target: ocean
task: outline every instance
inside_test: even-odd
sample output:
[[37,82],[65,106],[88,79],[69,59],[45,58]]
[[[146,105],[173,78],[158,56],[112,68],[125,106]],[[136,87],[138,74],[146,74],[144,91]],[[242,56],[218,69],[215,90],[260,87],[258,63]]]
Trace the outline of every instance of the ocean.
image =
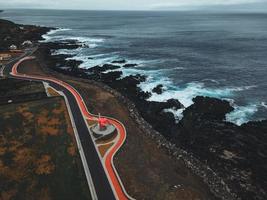
[[[84,46],[75,50],[60,50],[52,53],[57,54],[72,54],[72,59],[84,61],[79,67],[88,68],[110,62],[117,59],[126,59],[128,63],[138,64],[137,68],[121,68],[124,77],[133,74],[143,74],[148,76],[147,81],[138,85],[143,91],[150,91],[159,84],[163,85],[164,90],[162,94],[153,93],[149,100],[154,101],[165,101],[171,98],[176,98],[187,107],[193,103],[192,99],[196,96],[207,96],[228,100],[236,110],[226,115],[226,120],[240,125],[251,120],[267,119],[267,13],[231,13],[184,12],[174,11],[170,12],[156,11],[71,11],[49,10],[7,10],[0,14],[0,17],[22,24],[32,24],[60,28],[44,35],[45,41],[53,41],[70,39],[80,41]],[[182,111],[171,110],[179,120],[182,116]]]

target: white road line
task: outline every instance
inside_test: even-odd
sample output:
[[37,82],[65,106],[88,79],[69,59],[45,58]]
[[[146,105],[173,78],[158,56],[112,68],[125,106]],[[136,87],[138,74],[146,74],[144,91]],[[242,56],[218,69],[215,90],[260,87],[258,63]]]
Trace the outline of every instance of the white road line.
[[4,73],[5,65],[2,65],[2,66],[0,70],[0,76],[3,77],[4,77]]
[[[97,148],[98,148],[93,137],[93,135],[89,126],[88,123],[86,123],[87,126],[91,137],[95,145],[94,145],[97,151],[97,153],[100,159],[109,182],[114,193],[116,197],[116,199],[119,199],[117,195],[117,193],[113,185],[112,181],[106,168],[105,165],[104,161],[105,161],[100,154],[100,153]],[[112,156],[111,163],[113,170],[117,178],[124,193],[127,197],[127,198],[131,200],[136,200],[128,194],[124,186],[116,169],[113,162],[114,158],[114,155],[118,152],[120,148],[118,148]],[[75,88],[71,85],[67,83],[73,90],[75,90],[80,97],[85,106],[87,113],[93,116],[98,117],[98,115],[93,114],[90,112],[89,111],[86,104],[83,99],[81,95],[77,90],[76,88]],[[115,121],[119,123],[123,128],[125,133],[125,137],[120,147],[123,145],[126,139],[127,135],[126,129],[123,123],[122,123],[118,120],[114,118],[106,116],[102,116]],[[83,117],[86,122],[87,122],[86,120],[84,114]],[[110,149],[107,153],[112,150]],[[79,107],[81,106],[78,103]],[[119,131],[118,132],[119,134]]]
[[[104,160],[103,160],[101,155],[95,142],[93,135],[89,126],[87,122],[86,117],[82,114],[89,132],[91,138],[94,144],[94,146],[95,148],[102,165],[107,178],[109,182],[112,189],[113,193],[117,200],[118,198],[119,200],[119,198],[113,184],[108,172],[105,166]],[[88,110],[87,106],[83,99],[81,95],[76,89],[77,88],[75,88],[67,83],[72,89],[73,87],[73,91],[74,89],[80,97],[82,101],[85,106],[87,113],[91,114],[92,115]],[[80,110],[82,110],[80,107],[80,106],[78,103]]]
[[[67,97],[64,95],[62,91],[58,91],[65,99],[66,104],[69,112],[69,116],[70,116],[74,131],[78,147],[83,164],[87,179],[90,191],[93,199],[97,199],[97,197],[94,185],[92,179],[84,153],[81,144],[80,139],[78,134],[70,107]],[[85,115],[82,113],[82,115],[88,129],[93,142],[94,142],[94,146],[102,164],[107,177],[116,199],[118,199],[118,197],[115,189],[113,185],[104,163],[95,143],[92,137],[93,137],[91,133],[90,128],[87,122]],[[128,195],[124,187],[117,171],[114,165],[113,160],[114,156],[117,152],[119,149],[118,147],[111,158],[111,164],[116,177],[117,178],[124,193],[128,198],[129,199],[135,199]],[[65,87],[67,86],[75,90],[83,103],[88,114],[98,117],[95,115],[89,112],[87,107],[85,104],[83,99],[78,91],[73,87],[71,85],[60,80],[54,81],[54,79],[48,79],[48,80],[56,83],[59,82],[63,84],[58,84],[64,87],[69,90],[69,89]],[[113,120],[120,124],[123,128],[125,133],[125,138],[124,138],[122,143],[120,146],[120,148],[125,141],[126,137],[126,130],[123,124],[119,121],[113,118],[109,117],[106,117]],[[73,93],[73,95],[77,102],[81,112],[82,112],[81,106],[80,107],[79,101]],[[11,74],[12,76],[12,71]]]
[[48,97],[51,97],[51,95],[48,90],[48,89],[50,86],[48,83],[43,81],[44,82],[42,82],[45,89],[45,91]]
[[64,97],[65,101],[68,111],[71,121],[78,148],[83,165],[85,172],[88,184],[92,199],[95,200],[97,200],[98,199],[95,188],[90,171],[86,160],[85,156],[80,140],[76,127],[72,113],[70,107],[69,103],[67,98],[62,91],[59,91],[54,88],[50,85],[48,85],[57,91],[60,95]]
[[[121,180],[116,168],[114,164],[114,157],[120,149],[121,147],[124,143],[126,139],[127,135],[126,129],[123,123],[116,119],[111,117],[106,116],[102,116],[108,118],[115,121],[121,125],[122,125],[123,128],[125,133],[125,137],[120,147],[116,150],[112,156],[111,160],[111,164],[119,182],[125,195],[126,195],[129,200],[135,200],[135,198],[131,197],[127,192],[122,182],[122,180]],[[108,154],[111,150],[112,148],[108,150],[108,153],[107,151],[104,157],[104,161],[105,160]],[[117,128],[118,133],[119,135],[119,132]],[[119,140],[119,138],[116,139]]]

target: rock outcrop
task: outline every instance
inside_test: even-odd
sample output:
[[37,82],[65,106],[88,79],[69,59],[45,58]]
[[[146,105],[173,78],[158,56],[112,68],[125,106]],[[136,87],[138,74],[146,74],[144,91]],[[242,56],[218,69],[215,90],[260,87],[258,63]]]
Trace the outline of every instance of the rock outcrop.
[[[66,70],[59,67],[52,68],[54,70],[71,75],[100,82],[108,85],[125,96],[124,100],[129,99],[134,103],[141,116],[157,131],[168,140],[159,139],[160,146],[164,146],[169,149],[172,154],[177,156],[182,155],[188,163],[187,165],[203,178],[210,186],[215,193],[224,195],[223,199],[228,199],[227,192],[236,194],[236,198],[247,200],[257,199],[264,200],[266,196],[266,192],[265,188],[267,181],[266,175],[267,151],[267,121],[255,122],[250,122],[241,126],[225,121],[225,115],[234,109],[229,102],[214,98],[204,97],[197,97],[193,99],[193,104],[184,110],[182,119],[177,123],[174,116],[171,112],[166,112],[166,109],[180,109],[184,107],[178,100],[172,99],[166,102],[159,102],[147,101],[151,94],[143,91],[137,86],[142,82],[146,80],[146,76],[137,75],[121,78],[122,71],[116,71],[120,68],[116,64],[126,63],[125,59],[101,66],[97,66],[87,69],[81,69],[76,66],[80,63],[72,63],[74,67],[70,70]],[[63,66],[68,64],[64,60],[64,56],[51,56],[49,53],[50,46],[44,44],[40,50],[41,51],[47,52],[47,58],[48,66]],[[182,149],[187,152],[201,162],[196,162],[191,157],[179,150],[177,148]],[[161,93],[162,86],[160,86],[152,92]],[[147,128],[141,120],[135,119],[143,126]],[[226,189],[220,188],[219,181]],[[205,170],[200,163],[207,166]],[[117,70],[106,73],[107,70],[115,70]],[[218,176],[222,178],[214,178]]]

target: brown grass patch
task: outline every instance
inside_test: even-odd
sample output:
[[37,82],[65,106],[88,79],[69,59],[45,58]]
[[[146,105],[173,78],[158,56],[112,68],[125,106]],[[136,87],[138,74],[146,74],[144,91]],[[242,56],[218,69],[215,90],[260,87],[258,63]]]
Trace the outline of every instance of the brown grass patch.
[[[0,199],[22,199],[49,199],[62,197],[65,199],[66,192],[72,196],[77,196],[77,199],[86,199],[88,188],[79,155],[77,153],[76,143],[69,117],[64,101],[62,97],[54,97],[18,104],[11,104],[0,106],[0,180],[1,184]],[[79,186],[72,190],[70,189],[74,183]]]
[[88,119],[86,120],[89,126],[92,126],[96,124],[98,122],[94,120],[90,120]]
[[99,150],[101,156],[104,157],[105,154],[114,143],[111,143],[107,144],[98,146],[98,150]]
[[111,138],[107,139],[101,138],[96,140],[96,144],[103,144],[108,143],[112,141],[117,137],[118,133],[116,132]]
[[68,148],[68,153],[72,156],[76,155],[76,149],[77,151],[75,144],[74,146],[74,142],[73,144],[72,142]]
[[37,75],[44,75],[44,74],[43,70],[39,67],[39,64],[37,60],[27,60],[25,61],[20,65],[19,72],[24,74]]
[[19,148],[16,152],[16,153],[13,159],[17,164],[18,162],[21,166],[22,167],[26,167],[31,161],[32,156],[33,158],[33,154],[32,149],[25,147],[21,148]]
[[51,160],[51,156],[49,155],[42,155],[41,158],[36,161],[36,166],[35,173],[39,174],[37,175],[44,174],[50,174],[55,170],[55,166]]
[[50,87],[49,88],[48,86],[47,91],[49,94],[49,95],[54,96],[60,96],[60,95],[57,91]]
[[17,192],[15,189],[11,189],[11,190],[1,192],[0,195],[0,199],[3,200],[9,200],[13,199]]

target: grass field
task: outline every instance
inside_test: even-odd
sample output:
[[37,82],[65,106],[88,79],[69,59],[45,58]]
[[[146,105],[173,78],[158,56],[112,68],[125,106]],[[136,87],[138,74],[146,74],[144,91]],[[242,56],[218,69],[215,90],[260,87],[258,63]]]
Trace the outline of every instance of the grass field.
[[45,90],[43,84],[40,82],[34,82],[21,80],[11,79],[2,79],[4,80],[0,80],[0,98],[3,97],[12,96],[16,96],[28,94],[39,93],[45,92]]
[[33,82],[21,80],[11,79],[4,79],[0,80],[0,105],[6,104],[9,102],[17,103],[22,102],[28,101],[30,100],[43,99],[47,97],[43,84],[40,82]]
[[28,199],[90,199],[89,192],[83,168],[76,145],[73,131],[64,101],[62,97],[54,97],[21,103],[4,105],[0,106],[0,200],[13,199]]

